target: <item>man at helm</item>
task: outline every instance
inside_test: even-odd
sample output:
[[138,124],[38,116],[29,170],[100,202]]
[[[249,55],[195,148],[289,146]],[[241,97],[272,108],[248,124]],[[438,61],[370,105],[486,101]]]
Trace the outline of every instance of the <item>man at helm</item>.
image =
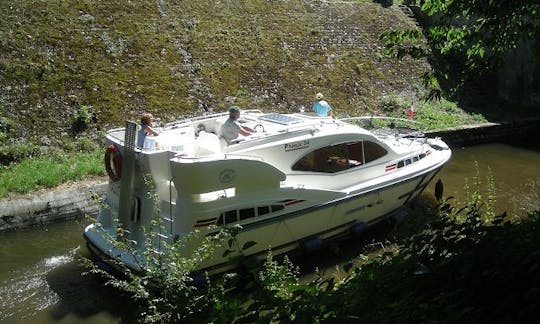
[[225,123],[221,127],[219,131],[219,135],[224,138],[227,142],[227,144],[231,144],[234,139],[238,138],[239,134],[244,136],[248,136],[256,132],[256,131],[246,126],[240,125],[237,121],[240,116],[240,110],[237,106],[232,106],[229,111],[229,117]]
[[331,112],[332,108],[331,107],[328,103],[327,101],[323,100],[323,94],[319,92],[319,93],[316,94],[316,100],[313,104],[312,109],[317,115],[322,117],[327,116],[331,116]]

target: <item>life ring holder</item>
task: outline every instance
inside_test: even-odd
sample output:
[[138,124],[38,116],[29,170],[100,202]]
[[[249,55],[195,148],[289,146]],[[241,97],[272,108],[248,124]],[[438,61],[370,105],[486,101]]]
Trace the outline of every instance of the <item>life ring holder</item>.
[[107,147],[104,158],[104,162],[107,174],[114,183],[120,180],[122,171],[122,157],[120,152],[117,146],[112,144]]

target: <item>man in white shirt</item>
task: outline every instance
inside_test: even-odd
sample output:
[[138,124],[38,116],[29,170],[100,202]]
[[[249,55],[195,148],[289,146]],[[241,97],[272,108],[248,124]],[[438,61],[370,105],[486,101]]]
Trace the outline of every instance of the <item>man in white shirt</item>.
[[229,117],[225,123],[221,127],[219,131],[219,135],[224,138],[229,145],[234,139],[238,138],[239,134],[244,136],[248,136],[256,132],[256,131],[246,126],[240,125],[237,121],[240,116],[240,111],[238,107],[233,106],[229,111]]

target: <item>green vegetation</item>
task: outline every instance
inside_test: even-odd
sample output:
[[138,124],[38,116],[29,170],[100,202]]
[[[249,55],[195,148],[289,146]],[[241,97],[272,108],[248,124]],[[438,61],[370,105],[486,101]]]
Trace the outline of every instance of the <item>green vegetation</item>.
[[[431,210],[431,215],[420,224],[415,214],[397,228],[393,243],[377,253],[363,254],[337,269],[338,273],[331,277],[318,273],[314,280],[301,280],[300,269],[286,257],[280,261],[269,254],[264,264],[259,268],[204,278],[204,282],[195,282],[188,274],[215,250],[216,242],[220,242],[228,250],[245,251],[252,243],[241,248],[235,247],[235,232],[226,232],[215,238],[205,238],[191,258],[178,253],[191,240],[202,241],[196,235],[166,247],[163,254],[146,253],[148,271],[140,276],[129,273],[127,277],[119,278],[97,269],[89,262],[92,271],[106,276],[110,284],[132,295],[137,302],[140,321],[148,323],[186,321],[192,322],[263,323],[273,322],[328,323],[358,322],[373,323],[398,323],[421,322],[439,323],[458,322],[491,323],[513,323],[526,321],[536,316],[536,305],[529,301],[537,299],[540,280],[538,247],[540,243],[540,212],[533,212],[519,221],[509,222],[503,214],[495,216],[489,208],[491,193],[485,206],[480,191],[480,180],[475,176],[468,201],[462,206],[453,205],[451,197],[440,201],[437,207]],[[488,177],[488,192],[491,181]]]
[[[497,88],[506,92],[505,96],[515,100],[515,104],[522,103],[535,108],[534,98],[539,91],[538,82],[540,43],[540,6],[537,0],[527,0],[518,2],[482,0],[478,1],[456,0],[410,0],[404,2],[417,6],[421,11],[424,29],[411,28],[388,30],[382,36],[388,53],[399,58],[408,56],[423,60],[428,58],[434,70],[424,75],[424,84],[432,90],[431,95],[436,97],[440,95],[458,97],[466,93],[476,93],[468,87],[479,88],[494,96],[486,100],[494,102]],[[514,70],[510,73],[501,74],[504,70]],[[517,92],[513,96],[508,93],[513,91]]]
[[[102,150],[93,148],[94,149],[75,152],[69,152],[59,150],[41,155],[35,146],[24,146],[18,146],[27,150],[23,155],[30,156],[27,158],[22,158],[20,162],[5,166],[0,166],[0,199],[6,196],[10,193],[27,193],[42,188],[48,188],[57,186],[65,182],[85,179],[92,176],[105,176],[105,171],[103,165],[103,154]],[[81,145],[89,145],[83,141]]]
[[184,1],[180,3],[147,0],[136,2],[93,2],[78,0],[37,2],[25,1],[3,1],[0,5],[0,88],[0,100],[5,108],[1,115],[18,122],[10,136],[40,143],[42,134],[60,139],[72,129],[71,122],[79,119],[81,107],[91,107],[96,122],[91,122],[86,131],[90,137],[95,129],[112,127],[123,123],[124,119],[135,119],[143,111],[149,111],[166,122],[184,115],[223,110],[233,103],[246,107],[281,111],[296,110],[301,105],[309,106],[316,91],[323,91],[337,110],[355,115],[374,108],[381,94],[408,89],[427,68],[427,64],[412,64],[397,62],[382,55],[382,44],[377,37],[389,25],[407,26],[413,23],[397,8],[384,8],[368,1],[339,3],[297,0],[278,3],[258,0],[246,1]]
[[476,114],[470,114],[465,112],[457,106],[457,104],[442,98],[440,100],[416,101],[393,95],[381,98],[380,108],[386,115],[390,117],[407,118],[407,111],[412,108],[414,112],[414,116],[411,119],[424,125],[429,130],[450,128],[462,125],[483,123],[487,121],[482,115]]

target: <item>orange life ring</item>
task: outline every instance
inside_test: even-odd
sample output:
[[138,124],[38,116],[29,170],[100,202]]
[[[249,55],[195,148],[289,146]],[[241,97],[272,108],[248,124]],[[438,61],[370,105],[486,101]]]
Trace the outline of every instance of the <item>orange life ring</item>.
[[122,166],[122,157],[120,152],[117,146],[112,144],[107,147],[104,158],[104,162],[107,173],[111,180],[115,182],[120,180],[121,176]]

